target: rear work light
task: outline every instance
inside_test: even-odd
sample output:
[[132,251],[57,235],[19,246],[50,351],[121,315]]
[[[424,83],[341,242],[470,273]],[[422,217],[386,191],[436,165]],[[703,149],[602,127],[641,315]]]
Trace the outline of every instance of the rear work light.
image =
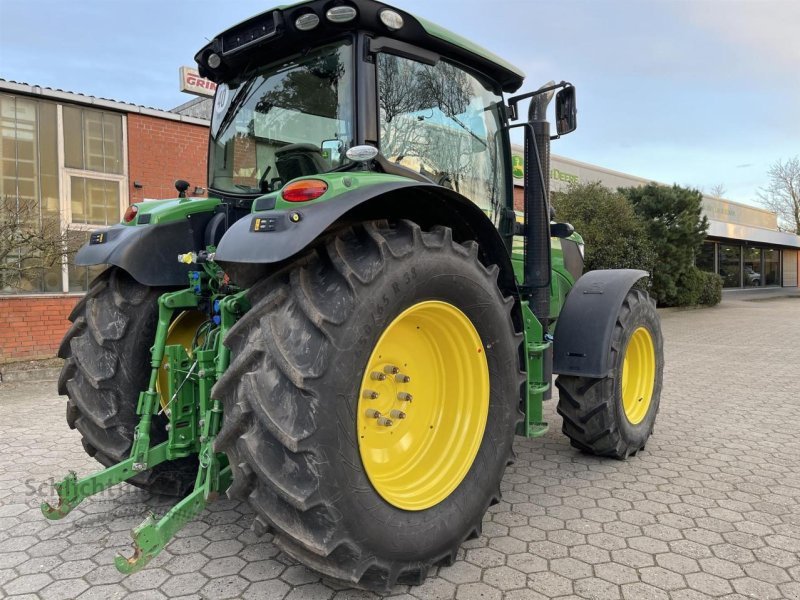
[[139,209],[137,205],[133,204],[128,207],[124,214],[123,219],[124,223],[129,223],[133,221],[136,217]]
[[288,184],[282,191],[282,195],[283,199],[289,202],[304,202],[316,199],[323,195],[329,187],[325,181],[316,179],[304,179]]

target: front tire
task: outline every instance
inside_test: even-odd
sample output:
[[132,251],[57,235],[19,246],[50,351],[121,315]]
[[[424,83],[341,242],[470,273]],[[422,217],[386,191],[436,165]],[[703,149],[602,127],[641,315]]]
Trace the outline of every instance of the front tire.
[[[408,220],[391,227],[381,222],[364,224],[338,233],[287,270],[258,284],[250,292],[253,308],[232,328],[225,342],[232,349],[233,363],[214,388],[213,396],[223,401],[225,418],[216,449],[227,453],[235,476],[228,495],[249,501],[256,513],[254,529],[274,532],[276,543],[287,553],[329,577],[372,590],[387,590],[397,584],[420,584],[433,564],[453,561],[458,548],[467,537],[479,535],[483,516],[491,503],[498,501],[500,480],[511,455],[523,378],[519,363],[521,336],[511,320],[512,298],[504,298],[496,283],[497,267],[485,268],[477,259],[477,243],[457,244],[446,227],[425,232]],[[383,334],[398,322],[413,332],[415,324],[439,322],[446,329],[449,321],[429,307],[451,306],[473,326],[481,343],[470,352],[484,354],[487,371],[485,428],[478,437],[473,459],[466,448],[439,438],[441,452],[462,447],[466,472],[460,480],[456,468],[434,494],[410,492],[439,484],[410,469],[405,481],[411,503],[406,506],[396,485],[401,470],[377,470],[361,457],[370,436],[364,434],[364,383],[379,363],[389,376]],[[449,383],[425,377],[420,361],[413,402],[409,405],[407,422],[414,421],[413,404],[419,403],[421,411],[441,399],[434,388]],[[427,360],[470,371],[469,357],[435,357],[435,349]],[[374,381],[381,394],[395,393],[394,383]],[[386,455],[398,464],[408,458],[398,451]],[[400,367],[411,369],[415,356],[406,361],[393,357]],[[428,449],[423,442],[412,450],[424,453]],[[388,427],[383,433],[383,440],[391,438]],[[433,340],[449,332],[438,330]],[[374,415],[367,425],[377,427]]]
[[624,459],[644,448],[653,430],[660,402],[664,366],[663,343],[659,318],[654,303],[646,292],[633,288],[628,293],[618,313],[612,337],[609,361],[612,366],[612,373],[607,378],[595,378],[561,375],[555,380],[560,395],[557,410],[563,419],[562,430],[574,447],[595,455]]

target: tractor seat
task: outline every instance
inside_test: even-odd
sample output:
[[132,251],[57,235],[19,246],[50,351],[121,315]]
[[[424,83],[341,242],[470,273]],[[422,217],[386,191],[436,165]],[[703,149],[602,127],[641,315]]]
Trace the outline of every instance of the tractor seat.
[[297,143],[284,146],[275,152],[276,168],[283,182],[287,182],[298,177],[317,174],[327,171],[330,167],[322,156],[319,148],[312,144],[304,143]]

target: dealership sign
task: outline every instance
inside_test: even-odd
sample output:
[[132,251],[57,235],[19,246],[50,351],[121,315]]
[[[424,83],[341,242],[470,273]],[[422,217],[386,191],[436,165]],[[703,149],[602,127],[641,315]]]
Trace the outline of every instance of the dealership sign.
[[[561,181],[567,183],[579,183],[580,179],[578,175],[560,170],[556,168],[552,168],[550,174],[551,180]],[[524,179],[524,156],[517,154],[512,154],[512,174],[514,179],[519,180]]]
[[197,70],[191,67],[184,66],[180,68],[180,91],[202,96],[213,97],[216,90],[217,84],[200,76]]

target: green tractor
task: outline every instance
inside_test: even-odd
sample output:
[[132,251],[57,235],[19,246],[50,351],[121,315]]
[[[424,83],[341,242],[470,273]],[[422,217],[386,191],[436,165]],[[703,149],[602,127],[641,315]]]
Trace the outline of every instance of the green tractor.
[[[498,501],[504,469],[513,462],[513,436],[539,437],[548,431],[541,412],[556,372],[564,434],[582,451],[623,459],[645,447],[658,410],[663,368],[660,320],[636,270],[583,271],[583,241],[569,224],[553,222],[549,204],[549,141],[576,127],[575,87],[565,81],[509,98],[523,83],[523,72],[475,44],[421,18],[373,0],[311,0],[262,13],[219,34],[195,55],[201,74],[218,83],[210,126],[208,198],[185,198],[186,182],[176,182],[179,198],[133,204],[118,225],[93,233],[76,258],[79,265],[109,265],[75,309],[59,355],[66,359],[58,390],[67,397],[67,422],[81,433],[85,450],[107,468],[80,480],[72,473],[56,486],[59,502],[41,506],[48,518],[62,518],[83,499],[123,480],[156,493],[180,496],[178,504],[159,520],[151,516],[133,531],[134,556],[116,558],[122,572],[138,571],[165,546],[173,534],[222,492],[253,508],[255,532],[270,532],[283,551],[327,576],[374,591],[423,581],[430,566],[453,563],[462,541],[479,535],[487,508]],[[524,129],[524,211],[514,211],[510,129]],[[556,134],[552,137],[546,111],[555,93]],[[518,105],[531,102],[525,119]]]

